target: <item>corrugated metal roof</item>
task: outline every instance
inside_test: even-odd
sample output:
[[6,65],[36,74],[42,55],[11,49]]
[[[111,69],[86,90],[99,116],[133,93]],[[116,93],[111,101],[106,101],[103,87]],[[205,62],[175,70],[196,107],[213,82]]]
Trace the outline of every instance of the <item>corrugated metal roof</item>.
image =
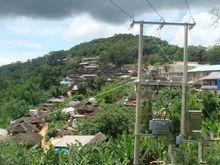
[[202,66],[197,66],[197,67],[188,71],[189,72],[197,72],[212,71],[220,71],[220,65],[200,65]]
[[58,147],[68,147],[68,145],[72,145],[80,143],[83,146],[89,143],[91,143],[97,141],[102,142],[106,140],[108,138],[105,135],[100,132],[95,135],[82,135],[84,136],[76,135],[68,135],[64,136],[61,138],[57,139],[53,139],[51,143],[52,143],[53,146]]
[[201,80],[211,80],[220,79],[220,72],[213,72],[211,73],[207,76],[203,77]]
[[56,147],[68,147],[68,145],[74,145],[79,143],[84,146],[85,145],[91,142],[95,137],[94,135],[78,136],[74,136],[66,135],[59,139],[56,139],[52,140],[52,145],[54,145]]

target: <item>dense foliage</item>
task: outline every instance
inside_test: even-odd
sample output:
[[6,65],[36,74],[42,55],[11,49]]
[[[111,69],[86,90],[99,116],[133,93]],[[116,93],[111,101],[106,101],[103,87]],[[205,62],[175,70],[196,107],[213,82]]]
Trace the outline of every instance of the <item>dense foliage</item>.
[[[137,58],[137,46],[138,36],[124,34],[120,34],[109,38],[97,39],[90,42],[80,44],[66,51],[59,51],[51,52],[45,56],[22,63],[20,62],[0,67],[0,127],[6,128],[11,120],[21,117],[25,114],[32,108],[36,108],[49,98],[61,95],[65,95],[68,88],[60,86],[60,80],[71,73],[80,68],[79,64],[81,57],[88,57],[99,56],[102,62],[98,73],[98,77],[86,81],[80,80],[78,85],[79,89],[75,96],[71,99],[83,100],[91,96],[96,96],[100,108],[95,118],[85,119],[79,120],[77,133],[82,134],[94,134],[101,131],[108,136],[108,140],[102,144],[96,143],[82,147],[72,146],[70,154],[56,153],[53,148],[45,152],[36,146],[29,149],[19,144],[9,143],[0,143],[0,164],[6,164],[10,165],[19,164],[62,164],[131,164],[133,157],[133,147],[134,109],[122,105],[122,99],[134,93],[134,89],[131,84],[127,85],[122,88],[117,88],[129,81],[114,81],[107,84],[108,73],[122,65],[135,63]],[[142,110],[142,129],[143,133],[148,132],[148,121],[150,117],[149,113],[152,109],[155,112],[165,108],[169,114],[168,117],[173,120],[174,125],[173,134],[179,134],[180,112],[181,107],[180,98],[180,88],[162,88],[155,94],[155,98],[150,102],[145,100]],[[204,116],[202,134],[206,138],[209,132],[215,132],[216,136],[220,134],[219,123],[219,108],[220,110],[219,98],[210,93],[203,94],[197,91],[191,91],[187,94],[189,99],[188,106],[189,109],[202,109]],[[168,161],[168,154],[167,152],[168,140],[164,138],[142,138],[142,143],[141,154],[143,163],[148,164],[153,160],[161,160]],[[189,46],[189,60],[198,62],[215,64],[220,62],[219,54],[220,50],[220,46],[216,46],[208,48],[200,46]],[[144,64],[162,64],[167,63],[167,59],[163,55],[163,54],[151,37],[144,37]],[[52,137],[65,125],[66,117],[60,112],[61,107],[55,107],[56,112],[48,116],[49,128],[47,135],[47,140]],[[196,144],[187,144],[178,149],[177,156],[179,164],[189,165],[197,163],[196,150]],[[182,60],[182,48],[174,45],[170,45],[165,41],[155,38],[171,60]],[[206,151],[205,157],[208,163],[215,164],[219,162],[219,158],[218,154],[220,146],[218,143],[213,143]],[[64,63],[64,59],[68,59],[69,63]],[[114,67],[110,67],[107,63],[112,63]],[[209,152],[214,152],[211,156]]]

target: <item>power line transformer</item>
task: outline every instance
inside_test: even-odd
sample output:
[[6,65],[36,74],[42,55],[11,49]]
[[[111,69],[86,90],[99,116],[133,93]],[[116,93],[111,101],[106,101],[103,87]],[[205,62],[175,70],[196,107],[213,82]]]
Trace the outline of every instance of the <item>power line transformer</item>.
[[187,117],[188,122],[187,123],[187,135],[190,136],[200,135],[201,131],[202,123],[202,111],[200,110],[188,110]]
[[168,119],[153,119],[149,121],[149,128],[152,132],[153,135],[165,135],[170,133],[171,131],[172,125],[172,121]]

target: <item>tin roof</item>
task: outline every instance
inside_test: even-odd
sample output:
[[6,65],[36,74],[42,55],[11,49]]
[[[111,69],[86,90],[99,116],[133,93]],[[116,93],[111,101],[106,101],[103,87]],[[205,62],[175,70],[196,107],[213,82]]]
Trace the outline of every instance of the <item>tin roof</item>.
[[99,133],[95,135],[88,135],[80,136],[76,135],[78,136],[73,135],[75,136],[69,135],[64,136],[61,138],[52,140],[52,142],[51,142],[53,146],[58,147],[68,147],[68,145],[74,145],[79,143],[83,146],[89,143],[91,143],[95,141],[99,141],[102,142],[106,140],[106,136],[104,134],[100,133]]
[[197,72],[212,71],[220,71],[220,65],[202,65],[195,67],[195,68],[188,71],[189,72]]
[[202,78],[200,79],[203,80],[213,80],[220,79],[220,72],[211,72],[209,75]]

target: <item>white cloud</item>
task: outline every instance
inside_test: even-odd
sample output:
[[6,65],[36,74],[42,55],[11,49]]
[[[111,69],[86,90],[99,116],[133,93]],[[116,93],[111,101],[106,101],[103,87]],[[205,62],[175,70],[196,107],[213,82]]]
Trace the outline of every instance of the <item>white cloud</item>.
[[41,44],[32,42],[23,40],[0,40],[0,45],[6,46],[10,46],[11,48],[11,46],[28,48],[33,48],[37,49],[45,47]]
[[[139,26],[135,25],[133,29],[128,30],[130,22],[120,25],[109,24],[97,20],[86,14],[74,18],[71,20],[69,19],[56,22],[30,19],[25,18],[19,19],[12,19],[4,20],[0,29],[0,44],[2,47],[0,51],[0,65],[10,63],[19,60],[24,61],[35,57],[40,56],[53,50],[57,50],[69,47],[73,46],[78,43],[83,42],[102,37],[108,37],[120,33],[124,33],[139,34]],[[209,12],[200,10],[194,10],[193,13],[197,24],[189,33],[189,44],[208,46],[215,44],[220,38],[220,24],[215,28],[211,26],[212,22],[212,16]],[[149,25],[144,27],[144,35],[153,35],[168,41],[173,44],[181,46],[183,45],[183,27],[178,27],[166,26],[161,30],[155,33],[155,31],[158,26],[153,26]],[[163,10],[161,14],[165,17],[166,21],[179,22],[184,22],[189,20],[189,15],[186,11],[176,10],[167,11]],[[140,19],[152,21],[161,19],[155,14],[145,14],[137,18]],[[31,53],[36,52],[38,53]]]
[[[123,25],[113,25],[101,22],[96,20],[92,18],[88,15],[81,15],[74,19],[71,23],[67,31],[63,36],[65,40],[73,40],[78,42],[82,42],[91,40],[97,38],[103,37],[107,37],[119,33],[126,33],[139,34],[139,27],[136,25],[133,30],[128,30],[129,26],[129,22]],[[213,17],[209,12],[205,11],[200,11],[196,10],[194,16],[197,24],[189,33],[189,44],[193,45],[197,45],[210,46],[215,44],[220,38],[220,25],[216,26],[216,28],[212,27]],[[156,31],[158,26],[145,26],[144,35],[151,35],[155,36],[160,37],[164,40],[166,40],[173,44],[181,46],[183,45],[183,38],[184,34],[183,27],[179,27],[165,26],[162,30]],[[190,19],[189,14],[178,10],[171,10],[170,12],[164,11],[163,12],[164,17],[165,15],[166,21],[181,22],[188,22]],[[139,17],[145,20],[151,19],[148,21],[155,20],[155,15],[151,14],[146,14]],[[182,16],[180,19],[180,14]]]
[[[211,46],[217,43],[217,42],[220,38],[220,24],[215,26],[215,29],[212,25],[213,21],[213,16],[208,12],[199,12],[193,15],[195,19],[197,24],[195,25],[193,29],[189,31],[189,43],[190,45],[194,45]],[[174,28],[176,27],[167,27],[161,30],[162,39],[168,40],[170,43],[175,44],[181,46],[183,46],[184,28],[182,27]],[[183,22],[187,22],[189,19],[190,18],[186,15],[179,21]]]
[[25,51],[15,53],[14,51],[0,51],[0,66],[3,65],[12,63],[18,61],[24,62],[28,60],[29,59],[35,58],[44,55],[42,54],[46,54],[46,52],[40,51],[33,52]]
[[87,15],[83,14],[85,15],[81,15],[75,18],[70,25],[67,32],[65,32],[63,36],[65,38],[63,39],[69,40],[86,41],[91,40],[96,38],[105,37],[112,36],[110,35],[121,33],[135,33],[136,30],[137,32],[137,28],[129,30],[129,23],[128,23],[121,25],[113,25],[96,20]]

